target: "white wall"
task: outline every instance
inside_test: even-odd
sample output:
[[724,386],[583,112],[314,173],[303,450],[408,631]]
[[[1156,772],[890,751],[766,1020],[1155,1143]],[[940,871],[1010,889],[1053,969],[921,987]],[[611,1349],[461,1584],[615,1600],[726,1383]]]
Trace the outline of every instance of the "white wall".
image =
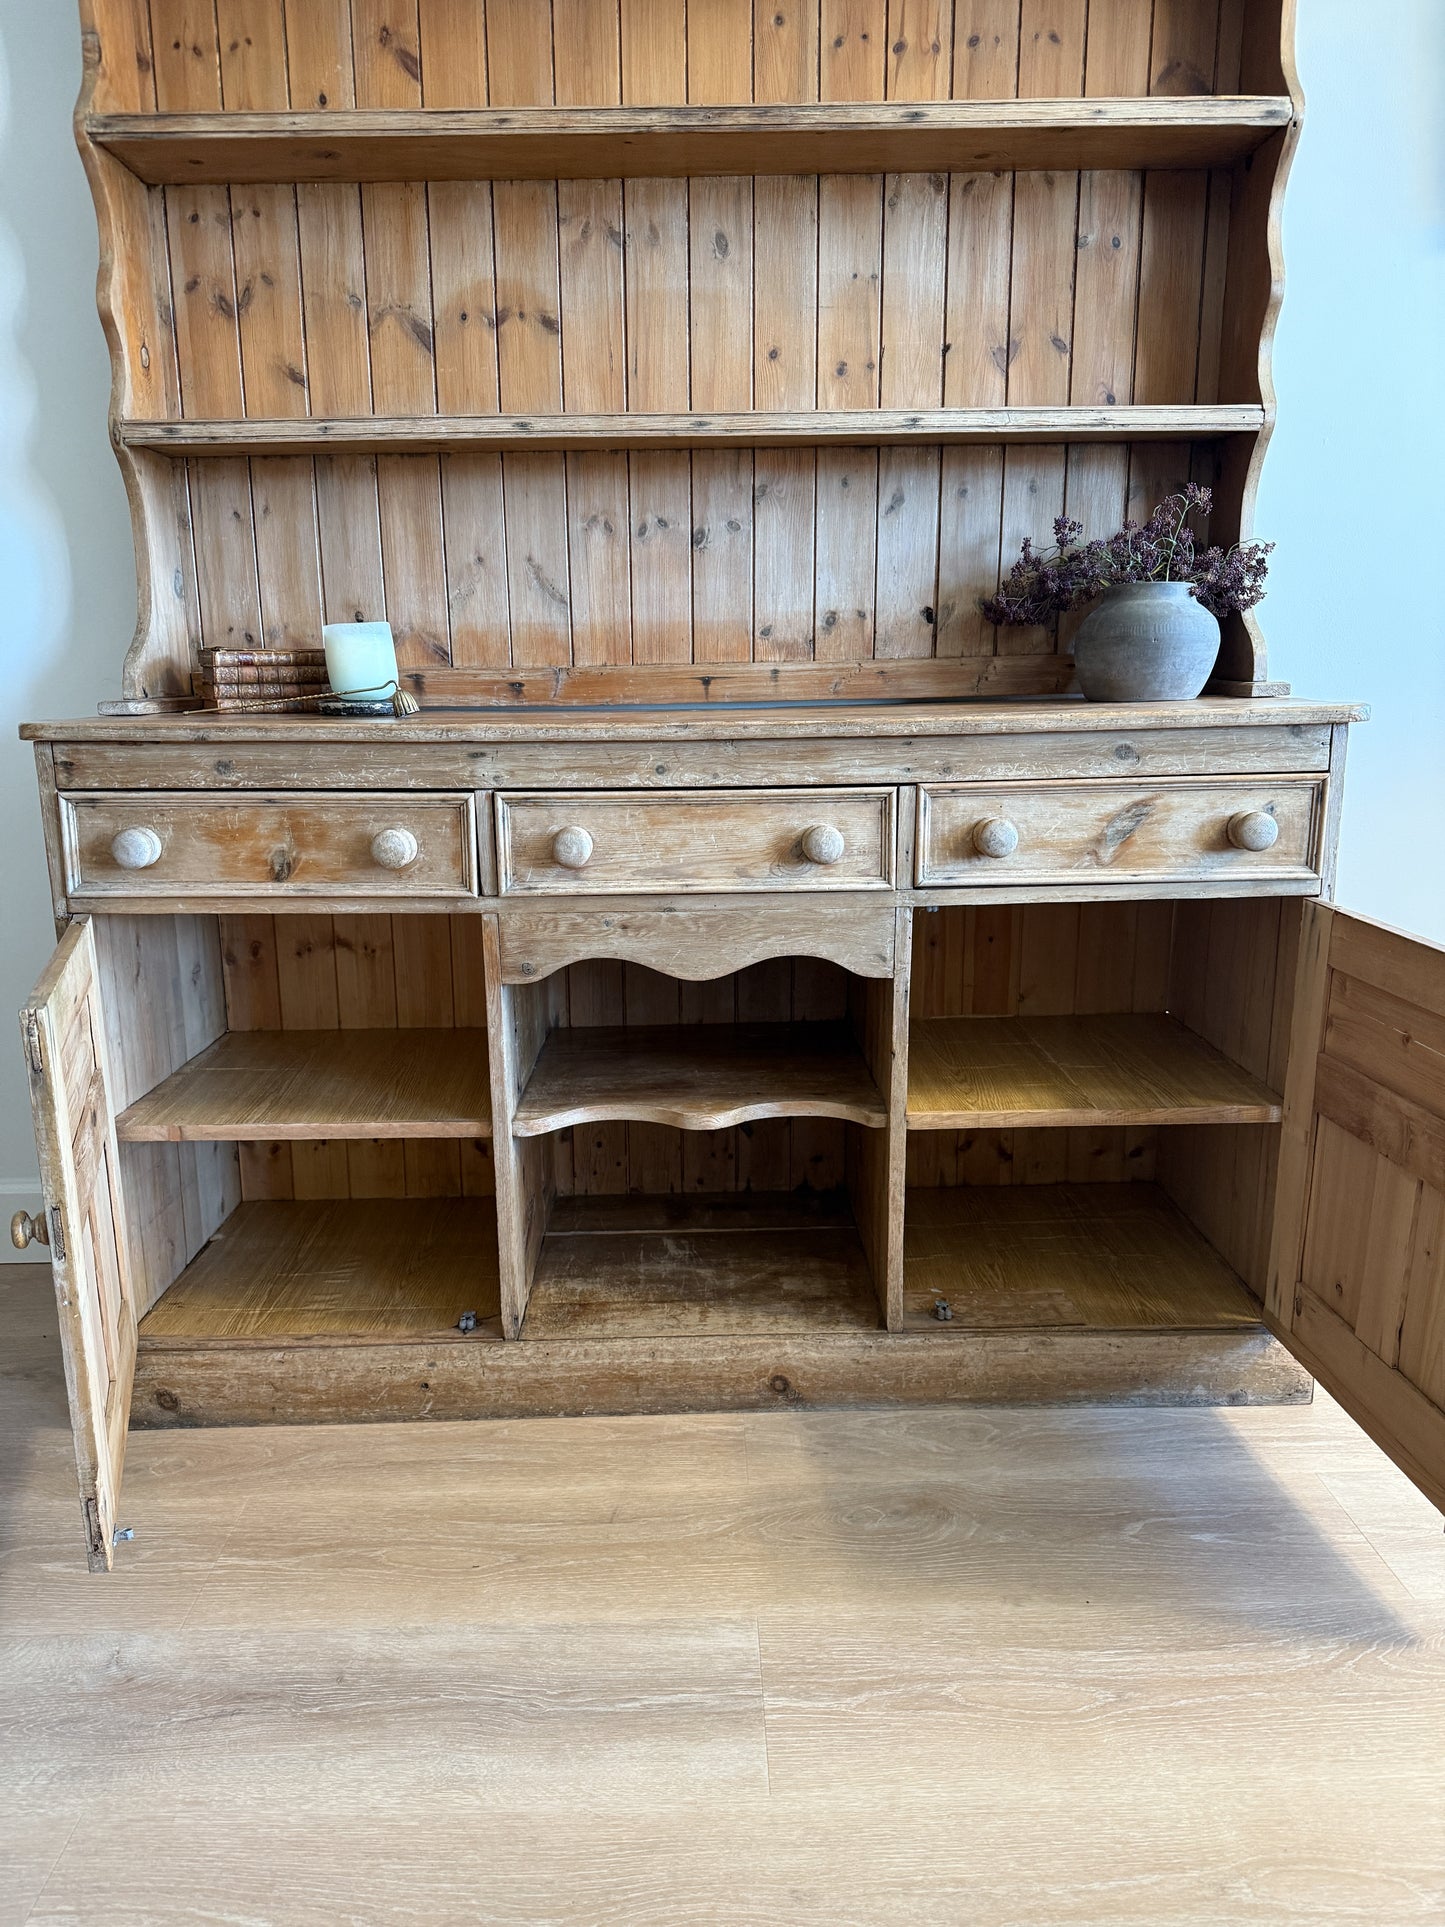
[[[1300,60],[1310,107],[1289,194],[1285,239],[1291,279],[1275,362],[1282,411],[1259,506],[1259,533],[1278,538],[1273,590],[1264,610],[1273,670],[1303,694],[1368,700],[1374,720],[1355,732],[1338,890],[1346,905],[1445,941],[1445,625],[1439,588],[1441,444],[1445,444],[1445,7],[1437,0],[1378,0],[1363,34],[1357,0],[1301,0]],[[116,689],[135,596],[126,503],[106,437],[108,366],[94,306],[95,240],[90,202],[69,126],[79,79],[78,32],[68,0],[0,0],[0,818],[0,1008],[17,1008],[52,944],[30,754],[12,735],[21,718],[85,714]],[[33,1199],[33,1155],[18,1051],[0,1030],[0,1201]]]
[[1445,4],[1440,0],[1375,0],[1365,32],[1358,0],[1300,0],[1299,59],[1307,101],[1304,130],[1286,198],[1283,242],[1289,282],[1274,356],[1280,419],[1267,459],[1257,515],[1258,533],[1278,540],[1270,595],[1261,609],[1272,669],[1302,694],[1363,699],[1373,707],[1371,721],[1353,731],[1337,894],[1342,905],[1445,942],[1445,406]]
[[[53,945],[31,749],[14,734],[21,719],[85,714],[118,690],[118,670],[134,620],[134,575],[126,500],[107,437],[108,361],[95,307],[96,246],[90,197],[70,129],[80,77],[78,13],[69,0],[0,0],[0,903],[0,1214],[39,1202],[26,1090],[14,1015]],[[0,1227],[0,1254],[13,1255]]]

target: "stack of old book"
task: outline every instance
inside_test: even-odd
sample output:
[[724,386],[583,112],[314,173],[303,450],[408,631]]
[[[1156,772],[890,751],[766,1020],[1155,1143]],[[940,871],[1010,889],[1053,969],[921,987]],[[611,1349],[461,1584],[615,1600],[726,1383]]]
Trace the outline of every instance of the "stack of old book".
[[322,649],[242,651],[203,647],[199,652],[199,670],[195,689],[206,705],[220,709],[236,709],[261,704],[280,713],[288,709],[303,710],[314,706],[317,698],[327,693],[325,655]]

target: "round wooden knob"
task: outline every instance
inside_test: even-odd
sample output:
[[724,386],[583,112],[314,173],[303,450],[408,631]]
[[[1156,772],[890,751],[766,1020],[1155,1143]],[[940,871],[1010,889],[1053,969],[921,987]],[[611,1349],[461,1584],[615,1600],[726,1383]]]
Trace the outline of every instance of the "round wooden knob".
[[801,840],[801,847],[806,858],[817,865],[830,866],[839,862],[845,853],[846,843],[843,834],[833,825],[819,824],[811,827],[805,832]]
[[419,844],[413,832],[405,827],[391,827],[378,832],[371,841],[370,848],[373,859],[381,867],[391,870],[403,870],[415,862],[419,853]]
[[120,831],[111,842],[111,854],[119,867],[129,870],[139,870],[151,867],[159,860],[163,850],[162,839],[154,829],[147,827],[132,827]]
[[1013,854],[1018,847],[1019,834],[1015,825],[1006,818],[996,817],[983,820],[976,825],[973,834],[973,844],[977,853],[990,858],[1003,859]]
[[11,1244],[17,1249],[26,1249],[33,1241],[48,1246],[49,1234],[47,1222],[43,1212],[33,1217],[22,1210],[13,1215],[10,1224]]
[[1260,852],[1271,848],[1278,840],[1279,826],[1273,815],[1261,811],[1250,811],[1237,814],[1230,819],[1228,826],[1228,839],[1237,848],[1253,852]]
[[587,830],[579,826],[568,826],[557,832],[553,840],[553,855],[556,862],[563,867],[575,870],[584,868],[593,854],[594,840]]

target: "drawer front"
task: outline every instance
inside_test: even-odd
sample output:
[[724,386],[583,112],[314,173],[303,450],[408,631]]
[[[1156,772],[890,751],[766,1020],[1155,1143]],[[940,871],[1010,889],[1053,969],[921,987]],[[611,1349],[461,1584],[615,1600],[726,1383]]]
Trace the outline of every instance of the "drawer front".
[[477,847],[473,796],[301,794],[215,798],[192,795],[71,793],[60,798],[68,894],[79,897],[287,898],[472,896],[477,893]]
[[787,890],[826,891],[892,888],[894,866],[895,793],[890,789],[816,789],[795,791],[536,793],[497,796],[498,887],[503,894],[563,895]]
[[1324,785],[1308,779],[1238,778],[1134,784],[1121,782],[928,786],[920,790],[917,878],[920,887],[1029,884],[1242,882],[1283,885],[1317,883]]

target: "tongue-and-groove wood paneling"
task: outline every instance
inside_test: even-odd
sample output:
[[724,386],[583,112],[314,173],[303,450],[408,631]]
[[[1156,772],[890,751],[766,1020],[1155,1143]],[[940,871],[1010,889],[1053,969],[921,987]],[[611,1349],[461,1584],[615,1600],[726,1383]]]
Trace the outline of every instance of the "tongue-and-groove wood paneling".
[[[90,155],[98,189],[158,255],[147,276],[121,263],[124,351],[145,377],[123,381],[125,413],[193,418],[960,406],[1259,400],[1244,363],[1221,364],[1233,177],[1227,170],[140,188],[106,155]],[[976,608],[1021,540],[1067,510],[1098,530],[1217,463],[1211,445],[1141,444],[227,458],[130,457],[133,490],[153,501],[144,534],[159,607],[132,661],[131,694],[180,688],[195,647],[314,643],[322,620],[386,614],[412,667],[1030,656],[1039,689],[1056,685],[1058,638],[1036,631],[994,633]],[[1114,96],[1279,90],[1278,55],[1252,50],[1244,0],[838,0],[784,7],[729,0],[456,0],[91,0],[100,44],[88,106],[130,112]]]

